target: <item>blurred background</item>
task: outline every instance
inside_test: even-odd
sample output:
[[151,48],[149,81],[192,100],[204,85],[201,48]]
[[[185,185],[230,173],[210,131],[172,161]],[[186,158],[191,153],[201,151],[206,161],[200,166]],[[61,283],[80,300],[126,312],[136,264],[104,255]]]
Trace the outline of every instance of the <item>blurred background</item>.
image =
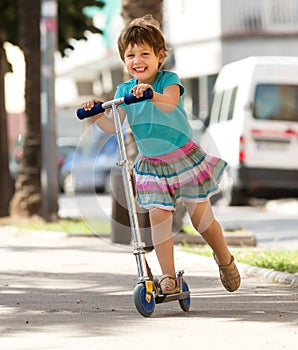
[[[298,73],[297,69],[298,49],[298,0],[194,0],[132,1],[118,0],[65,2],[61,1],[36,0],[20,1],[1,1],[0,43],[4,50],[1,60],[5,57],[4,81],[5,103],[1,111],[2,128],[1,141],[1,178],[3,199],[1,216],[15,214],[28,216],[39,215],[50,221],[58,215],[61,196],[71,193],[111,193],[110,172],[118,158],[116,141],[93,128],[88,121],[82,122],[75,117],[75,111],[82,102],[95,97],[107,99],[112,97],[117,85],[124,80],[123,66],[117,51],[117,38],[127,20],[151,12],[161,23],[170,50],[165,67],[177,72],[186,88],[184,103],[194,130],[195,138],[199,143],[203,134],[208,133],[209,121],[214,99],[214,88],[216,80],[223,67],[233,62],[253,56],[286,56],[296,59],[296,77],[292,82],[296,115],[289,125],[274,123],[274,131],[281,127],[290,130],[291,158],[289,170],[293,178],[297,178],[298,168],[296,155],[298,150]],[[41,89],[41,97],[45,89],[52,96],[48,105],[43,103],[33,118],[26,104],[29,94],[26,85],[29,78],[27,53],[24,41],[10,40],[13,36],[8,34],[12,17],[18,18],[28,2],[39,5],[39,18],[34,18],[32,13],[27,16],[40,25],[46,23],[45,30],[41,32],[38,44],[41,48],[41,81],[48,79]],[[32,136],[32,126],[38,117],[46,130],[40,133],[35,151],[40,153],[36,162],[21,164],[27,145],[25,139]],[[243,205],[254,205],[254,198],[264,199],[264,203],[271,197],[275,197],[272,189],[268,198],[255,185],[256,190],[248,201],[248,193],[240,193],[246,201],[237,201]],[[39,185],[30,174],[26,181],[20,179],[20,173],[33,168],[41,180]],[[292,198],[295,208],[297,189],[292,187],[287,193],[280,193],[277,198]],[[72,25],[72,30],[64,33],[64,45],[61,49],[61,31],[66,29],[66,25]],[[27,185],[32,189],[16,199],[17,193],[23,191]],[[50,104],[54,105],[53,113],[44,117],[44,109],[51,112]],[[29,197],[33,200],[38,193],[36,202],[25,205]],[[13,191],[7,192],[9,180],[13,183]],[[7,163],[10,179],[4,177]],[[45,74],[51,64],[54,73]],[[52,64],[45,59],[53,54]],[[220,205],[232,205],[231,199]],[[45,207],[45,203],[55,203],[49,208]],[[18,24],[26,24],[26,18]],[[73,30],[81,27],[81,33]],[[45,162],[45,154],[51,158]],[[44,144],[48,137],[51,143]],[[42,47],[48,45],[48,51]],[[50,170],[47,164],[52,164]],[[30,40],[35,40],[33,35]]]

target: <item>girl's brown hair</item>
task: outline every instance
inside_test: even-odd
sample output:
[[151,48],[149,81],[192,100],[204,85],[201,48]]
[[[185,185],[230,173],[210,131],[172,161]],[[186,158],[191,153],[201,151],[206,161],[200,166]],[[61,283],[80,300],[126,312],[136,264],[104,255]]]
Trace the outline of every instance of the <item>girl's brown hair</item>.
[[124,29],[120,35],[118,39],[118,49],[121,58],[123,62],[125,59],[124,55],[127,48],[130,44],[132,46],[136,44],[138,45],[142,45],[146,44],[153,48],[155,54],[158,55],[161,50],[164,50],[165,54],[168,51],[164,37],[160,28],[159,22],[152,17],[153,16],[149,14],[142,17],[132,20]]

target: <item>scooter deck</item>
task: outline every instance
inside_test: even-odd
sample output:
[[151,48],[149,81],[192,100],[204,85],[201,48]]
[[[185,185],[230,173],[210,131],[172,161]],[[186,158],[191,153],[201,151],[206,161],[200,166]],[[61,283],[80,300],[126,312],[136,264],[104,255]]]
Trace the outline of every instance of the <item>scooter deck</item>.
[[156,304],[162,303],[165,302],[170,302],[176,300],[181,300],[185,299],[190,296],[190,292],[188,291],[184,291],[186,292],[182,292],[168,295],[157,295],[155,296],[155,300]]

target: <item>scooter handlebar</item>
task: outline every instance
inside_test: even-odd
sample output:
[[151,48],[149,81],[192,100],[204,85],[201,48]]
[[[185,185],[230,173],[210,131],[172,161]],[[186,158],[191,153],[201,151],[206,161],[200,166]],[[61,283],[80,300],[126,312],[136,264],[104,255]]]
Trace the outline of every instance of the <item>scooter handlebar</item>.
[[77,109],[76,114],[79,119],[82,120],[86,118],[88,118],[104,112],[104,110],[102,107],[102,102],[101,102],[94,104],[94,107],[90,110],[86,110],[83,108],[81,108]]
[[[138,98],[131,93],[124,95],[124,97],[114,100],[106,102],[105,105],[109,106],[110,107],[113,103],[117,105],[123,104],[123,103],[127,105],[147,100],[152,99],[153,95],[153,93],[152,89],[148,88],[149,89],[145,90],[143,96]],[[93,105],[95,106],[90,110],[87,111],[83,108],[81,108],[77,109],[76,113],[77,117],[81,120],[91,117],[104,112],[105,108],[103,108],[103,104],[104,103],[100,102]]]
[[124,97],[124,103],[128,105],[134,103],[140,102],[145,100],[152,99],[153,95],[153,93],[152,89],[148,88],[148,89],[144,91],[143,96],[138,98],[133,95],[132,93],[126,94]]

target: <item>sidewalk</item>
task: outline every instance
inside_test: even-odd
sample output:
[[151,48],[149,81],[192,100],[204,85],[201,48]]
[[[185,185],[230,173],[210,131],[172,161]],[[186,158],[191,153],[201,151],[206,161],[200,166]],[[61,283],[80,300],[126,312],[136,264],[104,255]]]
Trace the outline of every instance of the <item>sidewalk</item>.
[[[176,302],[156,305],[155,313],[148,319],[143,317],[136,311],[132,297],[137,278],[135,259],[130,246],[112,245],[108,239],[71,237],[61,234],[29,234],[20,236],[7,232],[0,234],[1,277],[0,290],[1,333],[0,350],[46,350],[67,349],[71,350],[130,349],[137,347],[144,349],[161,348],[165,349],[198,348],[206,350],[213,349],[245,350],[258,349],[267,350],[296,349],[298,341],[298,317],[297,302],[298,290],[296,286],[269,282],[260,276],[250,278],[242,271],[242,284],[240,290],[234,293],[228,293],[221,285],[215,263],[212,259],[185,253],[176,246],[176,269],[185,269],[185,278],[191,290],[191,310],[185,314]],[[154,252],[147,255],[152,271],[158,276],[159,271]]]

